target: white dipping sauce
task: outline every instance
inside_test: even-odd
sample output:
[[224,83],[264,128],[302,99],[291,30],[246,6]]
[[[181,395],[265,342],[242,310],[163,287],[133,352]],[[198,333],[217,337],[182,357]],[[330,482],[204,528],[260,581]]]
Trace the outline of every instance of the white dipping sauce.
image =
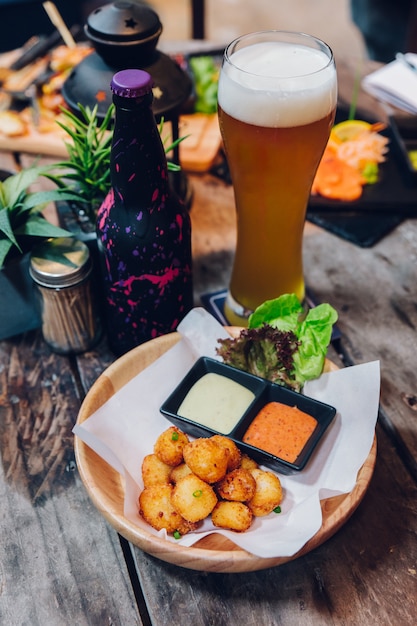
[[227,377],[214,373],[206,373],[190,389],[177,411],[178,415],[224,434],[228,434],[238,422],[254,398],[254,393],[242,385]]

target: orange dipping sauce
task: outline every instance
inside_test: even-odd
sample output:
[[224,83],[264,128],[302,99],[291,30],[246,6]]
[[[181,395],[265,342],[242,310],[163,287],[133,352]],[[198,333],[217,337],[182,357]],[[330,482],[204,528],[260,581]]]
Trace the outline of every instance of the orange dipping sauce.
[[297,408],[277,402],[268,402],[261,410],[254,419],[243,437],[244,442],[276,456],[291,463],[295,462],[317,425],[317,419]]

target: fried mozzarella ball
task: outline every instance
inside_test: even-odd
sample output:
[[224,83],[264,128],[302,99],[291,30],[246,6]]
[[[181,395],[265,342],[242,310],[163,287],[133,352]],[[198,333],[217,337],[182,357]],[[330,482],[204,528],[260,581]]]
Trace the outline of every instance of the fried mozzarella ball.
[[226,474],[226,475],[220,482],[216,484],[216,490],[218,495],[225,500],[245,502],[251,500],[255,494],[256,488],[256,481],[249,470],[240,468],[238,468]]
[[144,457],[141,468],[144,487],[146,487],[157,484],[168,484],[171,482],[170,478],[170,474],[173,468],[162,461],[154,454],[150,454]]
[[184,460],[193,473],[207,483],[213,483],[217,482],[223,478],[227,471],[228,461],[229,455],[226,449],[217,443],[211,438],[199,438],[184,446],[183,452]]
[[190,469],[185,463],[181,463],[181,464],[174,467],[170,467],[169,479],[171,483],[176,483],[182,478],[191,473]]
[[211,439],[227,450],[229,454],[227,470],[230,471],[235,469],[240,465],[242,455],[239,449],[236,444],[232,440],[225,436],[221,435],[212,435]]
[[183,518],[173,505],[171,499],[173,489],[172,485],[157,484],[145,488],[141,493],[139,497],[139,512],[143,519],[156,530],[166,529],[168,533],[179,532],[182,536],[191,530],[195,530],[196,526]]
[[159,435],[154,446],[154,452],[158,457],[158,458],[168,465],[173,466],[179,465],[183,460],[183,448],[189,441],[187,435],[174,426],[172,426]]
[[248,470],[255,469],[259,467],[257,462],[253,459],[248,456],[247,454],[243,453],[241,457],[240,466],[241,468],[248,469]]
[[217,502],[217,498],[212,487],[197,476],[191,473],[179,480],[173,488],[171,499],[172,504],[178,513],[185,519],[190,522],[198,522],[209,516]]
[[249,507],[245,504],[241,502],[223,501],[217,503],[211,514],[211,518],[214,525],[220,528],[232,530],[238,532],[244,532],[249,529],[252,522],[253,514]]
[[253,498],[247,502],[249,507],[255,516],[265,516],[272,512],[282,501],[282,487],[279,479],[274,473],[258,469],[252,469],[250,471],[256,482],[256,489]]

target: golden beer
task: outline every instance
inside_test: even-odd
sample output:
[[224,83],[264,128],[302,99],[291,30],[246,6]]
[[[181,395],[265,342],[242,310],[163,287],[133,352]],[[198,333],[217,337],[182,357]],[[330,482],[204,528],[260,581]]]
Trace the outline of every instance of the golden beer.
[[244,36],[230,45],[226,50],[219,82],[218,108],[220,126],[234,189],[237,217],[237,243],[231,280],[225,313],[230,323],[245,325],[248,315],[261,303],[285,293],[296,293],[302,302],[304,295],[304,282],[302,258],[302,240],[306,209],[314,176],[329,136],[334,117],[337,94],[335,68],[331,50],[320,41],[306,35],[273,31]]

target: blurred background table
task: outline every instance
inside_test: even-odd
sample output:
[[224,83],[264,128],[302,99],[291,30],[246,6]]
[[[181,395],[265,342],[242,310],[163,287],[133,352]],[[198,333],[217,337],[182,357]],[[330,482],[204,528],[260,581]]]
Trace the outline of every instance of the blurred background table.
[[[0,559],[0,624],[17,625],[108,624],[130,626],[134,624],[216,626],[242,623],[249,626],[345,624],[413,624],[417,613],[417,332],[417,222],[408,218],[372,248],[361,248],[307,222],[304,244],[306,282],[318,302],[329,302],[338,310],[341,338],[331,347],[330,356],[340,367],[378,359],[381,363],[381,407],[377,429],[378,449],[376,468],[367,494],[352,518],[325,544],[303,557],[279,567],[251,573],[229,574],[198,572],[170,565],[146,554],[119,538],[89,501],[74,462],[72,429],[82,398],[103,370],[114,360],[104,340],[92,351],[77,357],[63,357],[50,352],[38,329],[0,342],[0,489],[2,496]],[[194,191],[192,211],[195,301],[198,305],[202,294],[223,289],[228,285],[235,239],[235,217],[232,188],[211,173],[188,175]],[[354,68],[345,63],[338,66],[342,99],[350,101]],[[33,162],[33,155],[1,152],[0,167],[7,169]],[[362,93],[361,107],[383,118],[386,113]]]

